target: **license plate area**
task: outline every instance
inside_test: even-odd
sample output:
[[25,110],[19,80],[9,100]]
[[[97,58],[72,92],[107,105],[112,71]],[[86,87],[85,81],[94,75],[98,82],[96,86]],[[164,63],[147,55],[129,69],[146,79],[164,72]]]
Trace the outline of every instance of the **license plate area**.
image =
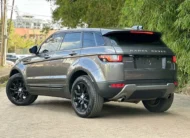
[[166,62],[167,58],[165,57],[135,57],[134,60],[135,68],[140,69],[166,69]]

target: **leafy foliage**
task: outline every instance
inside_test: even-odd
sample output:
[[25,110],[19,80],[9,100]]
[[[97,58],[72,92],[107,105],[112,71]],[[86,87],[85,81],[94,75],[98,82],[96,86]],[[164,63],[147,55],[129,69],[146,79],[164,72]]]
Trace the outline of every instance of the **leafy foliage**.
[[47,36],[51,29],[50,27],[46,26],[41,30],[41,33],[45,34]]
[[[20,49],[32,47],[31,46],[36,44],[34,43],[41,43],[41,41],[37,42],[34,42],[36,41],[30,39],[26,39],[22,37],[15,33],[14,28],[14,26],[12,22],[11,25],[10,32],[8,32],[8,52],[15,52],[16,49]],[[10,23],[11,22],[8,22],[8,27]]]
[[85,22],[86,23],[88,24],[88,27],[117,27],[119,19],[120,11],[123,4],[125,0],[56,0],[55,4],[58,6],[53,13],[53,18],[56,20],[61,20],[63,21],[62,24],[69,27],[73,28],[77,26],[83,26]]

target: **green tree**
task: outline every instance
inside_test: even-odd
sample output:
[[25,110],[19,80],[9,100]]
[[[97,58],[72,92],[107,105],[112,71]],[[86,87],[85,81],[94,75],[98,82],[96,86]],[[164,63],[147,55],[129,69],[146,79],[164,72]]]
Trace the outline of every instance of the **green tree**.
[[17,48],[18,49],[22,49],[32,47],[30,46],[35,45],[35,41],[30,39],[26,39],[22,37],[17,34],[13,33],[9,38],[9,42],[8,51],[11,52],[15,52]]
[[[25,39],[24,37],[20,36],[19,35],[15,33],[13,21],[10,26],[10,20],[8,20],[8,27],[10,27],[8,34],[8,52],[15,52],[17,48],[18,49],[28,48],[31,47],[33,45],[35,45],[35,41],[31,39]],[[38,40],[37,43],[38,44],[42,43],[43,40]],[[0,31],[1,33],[1,29],[0,27]],[[45,31],[44,33],[46,33]]]
[[85,22],[86,23],[88,24],[88,27],[117,27],[120,15],[120,12],[122,8],[122,6],[125,1],[126,0],[56,0],[55,5],[57,5],[57,7],[53,13],[53,18],[56,20],[61,20],[63,25],[66,26],[73,28],[77,26],[83,26]]
[[46,26],[41,30],[41,33],[45,34],[45,36],[46,38],[49,33],[51,29],[50,27]]

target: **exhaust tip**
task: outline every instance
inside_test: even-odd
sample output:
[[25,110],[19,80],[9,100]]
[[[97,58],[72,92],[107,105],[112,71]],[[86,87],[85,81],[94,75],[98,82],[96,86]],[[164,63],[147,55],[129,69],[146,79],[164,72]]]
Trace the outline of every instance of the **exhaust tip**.
[[125,96],[118,99],[119,102],[124,102],[126,98]]

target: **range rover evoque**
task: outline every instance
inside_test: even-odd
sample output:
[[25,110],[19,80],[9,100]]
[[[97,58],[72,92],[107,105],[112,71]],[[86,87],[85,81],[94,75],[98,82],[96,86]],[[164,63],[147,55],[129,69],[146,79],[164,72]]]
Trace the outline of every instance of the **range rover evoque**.
[[27,105],[31,104],[37,99],[38,95],[42,95],[60,97],[71,99],[72,106],[77,115],[85,118],[98,116],[104,103],[110,101],[132,102],[136,103],[142,101],[146,109],[152,112],[163,112],[167,110],[171,107],[173,101],[175,88],[177,84],[176,73],[176,58],[173,52],[162,42],[160,33],[151,31],[128,29],[96,29],[90,28],[88,29],[75,29],[60,31],[57,32],[52,35],[39,46],[34,46],[28,50],[34,55],[18,60],[10,73],[10,77],[6,89],[8,99],[15,105]]

